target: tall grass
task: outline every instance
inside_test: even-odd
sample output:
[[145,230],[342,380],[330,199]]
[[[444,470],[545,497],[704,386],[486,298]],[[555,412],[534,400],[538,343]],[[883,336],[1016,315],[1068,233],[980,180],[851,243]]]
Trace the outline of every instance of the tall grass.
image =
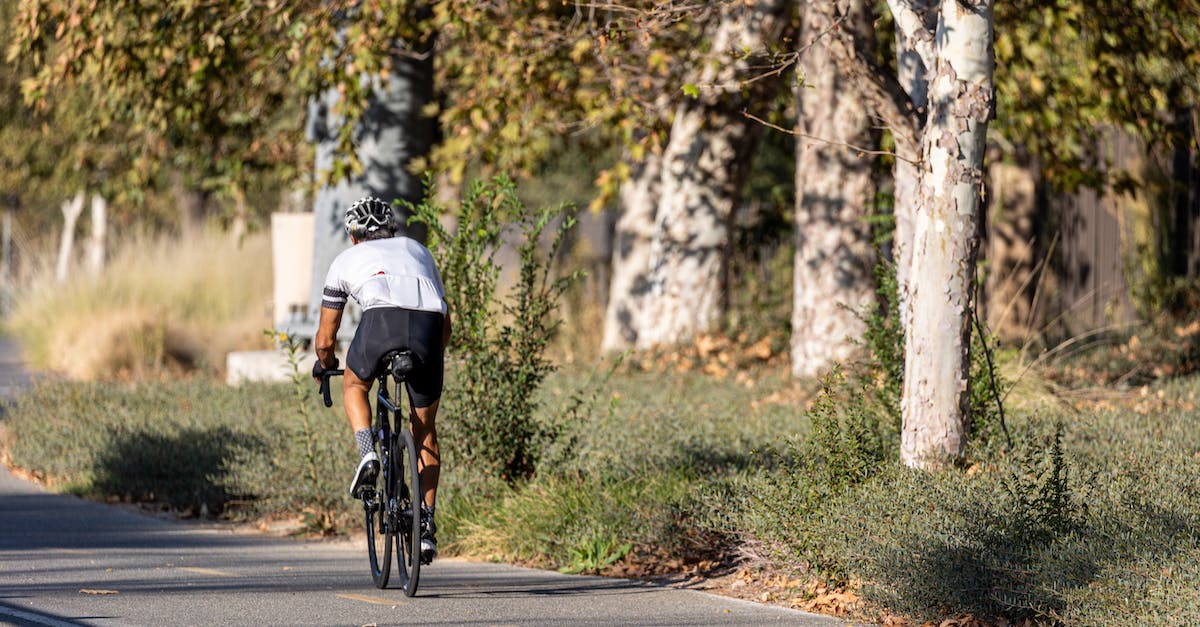
[[100,380],[113,378],[154,376],[167,370],[199,370],[217,374],[223,367],[225,354],[231,350],[264,346],[261,330],[271,326],[269,309],[272,280],[270,242],[267,233],[253,234],[239,243],[223,233],[209,232],[188,240],[165,236],[134,235],[120,244],[102,273],[95,277],[80,269],[73,270],[63,284],[56,283],[50,264],[13,292],[13,308],[6,325],[24,346],[26,362],[35,369],[53,371],[77,380]]

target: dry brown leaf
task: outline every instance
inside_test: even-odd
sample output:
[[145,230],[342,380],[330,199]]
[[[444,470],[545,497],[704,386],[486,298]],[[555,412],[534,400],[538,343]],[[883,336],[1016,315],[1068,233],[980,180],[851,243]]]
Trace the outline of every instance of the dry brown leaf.
[[767,361],[772,355],[770,338],[765,337],[746,349],[747,356],[756,359]]
[[707,362],[703,368],[703,372],[708,375],[721,378],[725,377],[728,373],[728,370],[721,365],[715,362]]
[[81,589],[80,593],[84,594],[93,595],[114,595],[119,594],[119,591],[115,590],[99,589]]
[[695,341],[695,347],[699,355],[702,359],[705,358],[717,348],[719,344],[719,340],[715,337],[710,335],[700,335]]

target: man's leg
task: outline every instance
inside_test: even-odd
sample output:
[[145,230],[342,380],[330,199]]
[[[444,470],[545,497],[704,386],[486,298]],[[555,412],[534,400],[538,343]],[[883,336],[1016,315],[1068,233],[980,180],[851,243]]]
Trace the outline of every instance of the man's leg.
[[367,399],[373,382],[360,380],[350,368],[346,368],[343,375],[344,407],[350,426],[354,432],[365,429],[370,430],[370,407]]
[[358,378],[350,368],[345,368],[343,378],[343,402],[348,421],[354,434],[360,450],[361,458],[352,480],[350,492],[352,496],[357,497],[359,487],[365,484],[372,484],[378,472],[379,462],[374,450],[373,441],[370,424],[370,407],[367,399],[372,384]]
[[440,452],[436,432],[435,420],[440,401],[435,400],[430,406],[421,408],[413,408],[411,426],[415,443],[419,452],[421,465],[420,478],[424,494],[423,499],[424,505],[431,508],[436,506],[436,495],[440,474]]

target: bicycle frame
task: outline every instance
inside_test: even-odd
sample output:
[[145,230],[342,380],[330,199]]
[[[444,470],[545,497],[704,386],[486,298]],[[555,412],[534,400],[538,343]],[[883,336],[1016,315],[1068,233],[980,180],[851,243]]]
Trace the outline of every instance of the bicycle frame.
[[[404,412],[392,403],[388,391],[388,373],[383,373],[377,379],[378,387],[376,391],[375,420],[373,427],[381,452],[381,469],[389,524],[397,524],[399,529],[403,529],[405,521],[398,519],[400,514],[397,510],[397,500],[403,498],[408,489],[406,483],[393,481],[391,476],[392,466],[392,457],[396,449],[395,435],[405,427],[400,424]],[[408,495],[412,500],[417,502],[417,509],[422,500],[421,495]],[[397,394],[403,399],[403,384],[399,382]],[[396,494],[389,493],[393,488],[400,487]]]
[[[395,498],[403,495],[386,494],[387,488],[395,485],[391,480],[391,456],[394,450],[394,435],[404,428],[399,422],[404,414],[400,406],[394,405],[388,391],[389,372],[385,371],[377,377],[376,400],[372,430],[379,444],[381,453],[381,474],[384,480],[385,494],[388,505],[389,523],[393,522]],[[329,381],[331,377],[345,374],[343,369],[325,371],[322,376],[321,392],[326,407],[332,407],[332,399],[329,388]],[[397,381],[397,399],[402,399],[405,393],[403,381]],[[412,499],[420,505],[423,501],[423,495],[409,495]],[[401,487],[407,490],[407,486],[401,483]],[[364,499],[374,496],[365,494]],[[396,418],[393,426],[392,417]]]
[[[375,515],[380,514],[378,533],[395,540],[400,572],[407,597],[416,593],[420,567],[418,532],[423,496],[418,475],[420,460],[410,433],[411,427],[400,422],[405,413],[390,397],[388,378],[396,378],[396,401],[403,400],[406,393],[405,376],[387,369],[376,377],[377,385],[373,410],[374,418],[371,428],[379,448],[382,485],[379,489],[371,484],[364,486],[359,496],[367,513],[368,525],[374,525]],[[390,557],[384,559],[376,570],[376,550],[369,547],[373,574],[377,587],[384,588],[388,580]],[[344,370],[328,370],[321,377],[321,392],[326,407],[333,406],[329,388],[329,377],[344,374]],[[384,544],[386,554],[393,540],[389,539]],[[409,468],[410,475],[406,480],[404,468]]]

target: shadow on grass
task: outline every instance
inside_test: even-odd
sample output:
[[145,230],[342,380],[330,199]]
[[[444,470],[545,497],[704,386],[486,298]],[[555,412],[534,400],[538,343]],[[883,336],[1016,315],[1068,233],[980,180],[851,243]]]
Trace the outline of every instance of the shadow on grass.
[[749,444],[738,450],[721,450],[713,447],[696,444],[686,444],[676,448],[663,463],[665,467],[683,469],[715,479],[720,479],[740,470],[757,467],[763,456],[754,454]]
[[115,434],[111,446],[96,459],[94,488],[100,495],[141,502],[160,503],[180,511],[220,513],[228,502],[241,496],[232,491],[232,466],[245,450],[261,450],[266,445],[260,440],[223,426],[204,429],[189,428],[170,435],[145,431]]
[[[889,606],[919,617],[934,617],[947,612],[985,617],[1028,618],[1072,622],[1068,617],[1079,610],[1079,590],[1104,585],[1109,594],[1136,593],[1145,589],[1145,575],[1129,566],[1160,564],[1200,541],[1200,533],[1186,514],[1149,506],[1123,516],[1110,512],[1086,515],[1068,530],[1032,529],[1015,521],[1015,515],[982,507],[970,518],[962,511],[951,514],[961,526],[934,523],[897,532],[886,546],[876,546],[872,574],[875,596]],[[1115,581],[1112,573],[1129,573]]]

